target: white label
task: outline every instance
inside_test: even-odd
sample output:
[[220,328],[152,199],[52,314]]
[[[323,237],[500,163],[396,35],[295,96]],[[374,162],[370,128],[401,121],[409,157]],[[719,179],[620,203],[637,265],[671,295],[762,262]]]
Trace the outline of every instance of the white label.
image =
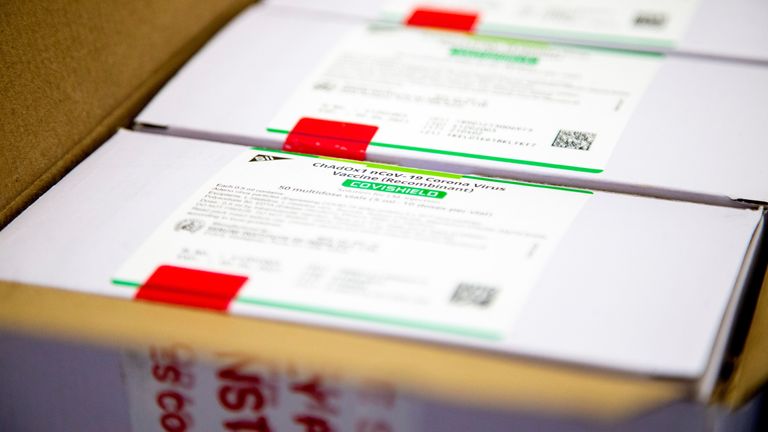
[[231,313],[269,317],[433,339],[485,341],[494,344],[505,338],[552,251],[592,192],[580,190],[440,173],[251,149],[238,156],[174,212],[119,271],[115,283],[141,285],[161,264],[248,277],[229,309]]
[[381,15],[384,20],[401,22],[409,17],[415,7],[474,12],[480,14],[474,30],[480,33],[511,33],[535,36],[546,36],[584,41],[607,42],[653,47],[671,47],[682,37],[690,19],[697,6],[698,0],[486,0],[390,0],[382,9]]
[[221,353],[204,360],[190,347],[180,344],[164,346],[153,346],[144,351],[125,351],[122,362],[129,405],[132,429],[137,432],[232,431],[276,432],[285,431],[329,432],[336,431],[377,432],[405,432],[419,430],[418,404],[412,399],[402,397],[393,384],[376,381],[352,380],[344,377],[315,373],[294,365],[277,365],[261,359],[235,353]]
[[636,104],[658,68],[663,57],[657,54],[586,48],[400,27],[376,27],[353,32],[330,55],[314,74],[302,84],[270,124],[269,132],[288,133],[302,117],[308,117],[378,126],[368,150],[369,159],[374,159],[378,149],[453,156],[468,165],[480,159],[518,166],[534,166],[547,170],[570,170],[597,174],[603,170]]

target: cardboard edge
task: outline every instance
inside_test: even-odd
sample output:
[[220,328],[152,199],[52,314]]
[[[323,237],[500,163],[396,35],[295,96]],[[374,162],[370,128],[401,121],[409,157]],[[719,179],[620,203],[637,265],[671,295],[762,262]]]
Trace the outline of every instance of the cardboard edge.
[[[737,409],[752,400],[768,382],[768,272],[765,271],[768,265],[768,223],[764,223],[762,235],[763,239],[753,276],[753,288],[745,293],[742,314],[734,332],[727,357],[723,363],[720,381],[714,392],[711,402],[720,404],[730,409]],[[768,210],[765,211],[764,220],[768,217]]]
[[696,390],[696,399],[703,403],[717,402],[715,395],[718,386],[727,376],[730,369],[729,364],[731,360],[729,357],[737,344],[739,321],[743,319],[744,314],[751,314],[753,306],[749,304],[749,288],[754,286],[759,259],[760,253],[764,248],[764,236],[766,212],[761,208],[761,216],[753,232],[752,237],[746,251],[730,297],[722,318],[721,324],[709,356],[709,360],[703,376],[699,381]]
[[607,422],[618,421],[682,400],[689,400],[691,383],[647,378],[600,371],[589,371],[461,349],[249,318],[237,317],[204,311],[143,302],[136,302],[9,282],[0,281],[0,326],[12,331],[47,337],[55,337],[114,347],[143,347],[147,344],[183,343],[208,352],[236,351],[273,361],[306,365],[322,372],[336,373],[341,372],[353,377],[394,381],[405,389],[434,398],[474,406],[519,410],[594,419]]
[[[370,161],[400,165],[405,165],[415,168],[453,172],[463,174],[512,179],[536,183],[586,189],[605,192],[625,194],[651,198],[689,202],[693,203],[743,209],[756,209],[766,204],[760,201],[743,199],[735,199],[730,196],[691,191],[684,191],[646,185],[636,185],[605,181],[600,179],[568,178],[554,174],[528,172],[512,169],[503,172],[497,169],[469,169],[454,162],[429,160],[423,158],[411,157],[407,154],[398,154],[398,160],[394,159],[391,154],[383,154]],[[260,137],[213,132],[199,129],[176,127],[171,125],[151,124],[139,121],[134,123],[132,129],[137,131],[185,138],[278,149],[283,146],[281,141]]]

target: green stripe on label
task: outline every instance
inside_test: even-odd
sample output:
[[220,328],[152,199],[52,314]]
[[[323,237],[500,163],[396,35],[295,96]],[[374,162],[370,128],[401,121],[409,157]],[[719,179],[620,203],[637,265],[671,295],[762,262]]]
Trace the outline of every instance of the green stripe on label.
[[370,145],[379,147],[413,151],[453,156],[510,163],[550,168],[591,173],[600,173],[604,171],[600,169],[573,166],[526,160],[506,158],[491,156],[467,153],[450,151],[390,144],[385,143],[371,142]]
[[116,285],[129,287],[136,288],[140,287],[141,285],[140,283],[122,280],[117,279],[113,279],[111,280],[112,284]]
[[[237,302],[274,308],[357,320],[397,326],[419,330],[424,330],[469,337],[488,340],[502,340],[502,335],[490,331],[445,325],[412,320],[388,317],[319,307],[286,303],[274,301],[242,297],[233,299]],[[115,285],[137,288],[141,286],[140,283],[116,279],[110,281]]]
[[428,198],[442,199],[448,194],[443,191],[420,188],[413,187],[371,182],[367,181],[347,179],[342,184],[342,186],[350,188],[369,190],[381,192],[418,196]]
[[287,310],[328,316],[397,326],[419,330],[424,330],[482,339],[489,340],[498,340],[502,339],[501,335],[495,332],[424,322],[420,321],[396,318],[327,308],[287,303],[242,297],[235,300],[237,302]]
[[[370,146],[428,153],[493,161],[499,162],[510,163],[573,171],[591,173],[603,173],[602,169],[591,168],[549,163],[543,162],[483,155],[434,149],[408,146],[375,142],[370,142]],[[267,128],[268,132],[287,134],[290,132],[279,129]]]
[[[562,42],[553,43],[549,45],[554,46],[560,45],[583,48],[587,50],[593,50],[653,57],[664,57],[663,53],[655,51],[647,51],[638,49],[622,48],[606,48],[589,45],[588,42],[595,41],[608,42],[638,46],[645,46],[657,48],[672,48],[675,44],[671,40],[636,37],[628,37],[617,35],[593,33],[574,31],[544,30],[535,28],[502,24],[482,23],[477,31],[495,33],[514,33],[522,37],[545,38],[552,37],[586,41],[586,44],[574,44]],[[491,37],[500,41],[507,38],[494,35]],[[481,34],[475,36],[489,38]]]

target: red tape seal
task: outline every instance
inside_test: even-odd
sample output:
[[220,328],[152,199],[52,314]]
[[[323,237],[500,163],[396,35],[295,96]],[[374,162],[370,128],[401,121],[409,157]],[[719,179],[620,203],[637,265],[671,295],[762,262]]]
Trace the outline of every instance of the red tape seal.
[[283,146],[283,150],[293,152],[365,161],[367,148],[379,128],[375,126],[326,120],[305,117],[300,119],[287,136]]
[[440,9],[423,7],[419,7],[414,9],[411,14],[405,22],[406,26],[426,27],[468,32],[472,32],[479,18],[479,12],[459,11]]
[[248,277],[164,265],[159,266],[135,294],[135,299],[210,309],[221,311],[226,311],[230,303],[247,280]]

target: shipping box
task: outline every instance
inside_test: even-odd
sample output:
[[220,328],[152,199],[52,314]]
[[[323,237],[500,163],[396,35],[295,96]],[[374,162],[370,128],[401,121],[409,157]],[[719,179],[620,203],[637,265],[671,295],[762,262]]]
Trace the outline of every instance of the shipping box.
[[[143,346],[148,343],[185,343],[210,352],[240,350],[279,361],[297,362],[322,370],[344,370],[352,376],[396,378],[400,383],[420,393],[469,404],[499,407],[531,407],[546,412],[615,419],[682,400],[694,401],[689,383],[517,358],[513,359],[486,353],[249,318],[241,318],[191,309],[113,299],[7,280],[0,283],[0,322],[7,331],[65,337],[90,343],[125,346]],[[228,19],[241,10],[246,2],[173,2],[166,5],[135,3],[117,6],[95,1],[57,5],[28,2],[6,2],[3,6],[6,18],[2,22],[4,42],[2,93],[7,96],[2,112],[2,225],[7,224],[131,118],[180,65]],[[762,277],[758,273],[746,290],[723,361],[715,390],[708,402],[712,407],[737,407],[751,398],[768,377],[766,366],[768,298],[759,294]],[[57,214],[47,214],[42,225],[56,225]],[[762,273],[764,262],[758,255],[754,270]],[[77,251],[77,238],[70,246]]]
[[476,33],[516,37],[523,37],[560,42],[645,50],[759,63],[768,62],[768,35],[764,20],[768,14],[768,6],[758,0],[724,1],[720,0],[628,1],[595,0],[575,2],[555,0],[544,1],[442,0],[419,1],[409,0],[321,0],[268,0],[270,4],[370,20],[383,20],[393,22],[416,22],[422,25],[454,25]]
[[[761,142],[768,112],[763,101],[768,95],[767,67],[755,64],[501,39],[391,25],[368,27],[364,21],[267,5],[252,6],[212,39],[160,92],[136,118],[141,130],[312,153],[313,136],[331,135],[353,145],[354,151],[326,154],[422,168],[572,186],[723,205],[744,206],[768,201],[768,172],[762,168],[768,150]],[[356,125],[340,135],[338,123]]]

